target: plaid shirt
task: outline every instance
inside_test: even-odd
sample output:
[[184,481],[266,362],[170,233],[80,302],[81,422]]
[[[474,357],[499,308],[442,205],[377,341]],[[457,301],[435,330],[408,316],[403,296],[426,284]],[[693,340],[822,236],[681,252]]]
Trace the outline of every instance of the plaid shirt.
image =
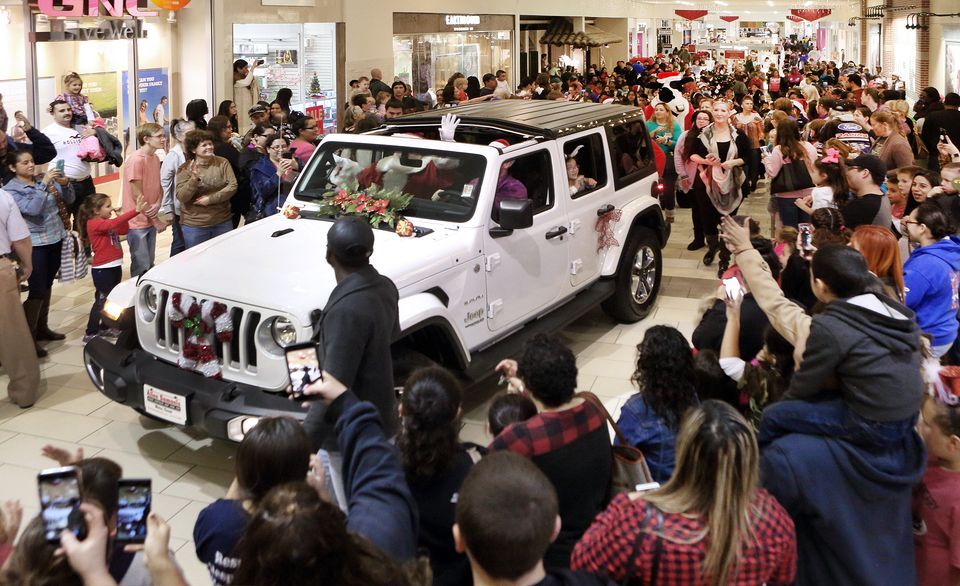
[[[599,515],[574,549],[571,561],[571,569],[602,573],[619,583],[624,582],[629,571],[632,583],[650,583],[653,558],[657,539],[647,518],[647,502],[640,498],[632,502],[626,493],[615,497],[606,510]],[[746,546],[728,584],[739,586],[775,586],[792,584],[796,574],[797,551],[794,524],[782,506],[766,490],[758,489],[753,499],[755,540]],[[657,586],[697,586],[710,583],[703,575],[702,566],[708,544],[708,538],[698,539],[706,527],[699,517],[663,513],[662,546],[657,582]],[[642,528],[643,536],[637,541]]]
[[571,443],[606,424],[604,416],[591,404],[584,402],[572,408],[556,412],[543,412],[525,421],[514,423],[502,431],[489,446],[490,450],[509,450],[527,457],[539,456],[551,452]]

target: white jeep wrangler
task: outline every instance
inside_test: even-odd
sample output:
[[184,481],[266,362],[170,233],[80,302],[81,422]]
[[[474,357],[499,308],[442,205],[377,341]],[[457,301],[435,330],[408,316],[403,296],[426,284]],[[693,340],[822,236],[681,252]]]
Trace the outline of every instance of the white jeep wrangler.
[[[283,347],[316,337],[316,323],[336,280],[325,260],[326,233],[334,218],[315,213],[317,202],[349,181],[401,190],[414,196],[404,215],[417,227],[413,237],[401,237],[391,230],[377,230],[372,264],[398,287],[401,338],[394,341],[395,354],[415,354],[451,369],[470,381],[485,377],[500,358],[516,354],[523,341],[535,332],[556,331],[599,303],[615,319],[629,323],[643,318],[654,304],[661,281],[661,251],[670,233],[656,198],[658,184],[651,143],[640,110],[623,106],[563,102],[509,100],[454,109],[461,120],[453,143],[438,140],[443,110],[391,119],[367,135],[327,135],[305,167],[285,204],[302,209],[297,220],[276,214],[193,248],[116,287],[103,313],[125,331],[116,344],[98,337],[85,346],[85,368],[97,388],[108,397],[151,417],[206,430],[212,436],[239,441],[259,417],[283,414],[303,419],[305,411],[283,394],[289,382]],[[184,332],[171,324],[168,300],[175,292],[225,304],[234,332],[230,342],[214,342],[223,377],[214,380],[176,367]],[[580,179],[581,190],[571,189],[569,175]],[[489,144],[503,138],[511,145],[500,149]]]

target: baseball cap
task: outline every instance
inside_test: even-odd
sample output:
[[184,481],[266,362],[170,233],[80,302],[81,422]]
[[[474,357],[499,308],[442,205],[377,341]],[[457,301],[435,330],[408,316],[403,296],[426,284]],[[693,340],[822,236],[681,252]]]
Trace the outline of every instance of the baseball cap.
[[248,115],[267,113],[267,108],[260,104],[256,104],[248,110]]
[[351,264],[364,263],[373,253],[374,239],[373,231],[368,222],[361,218],[352,216],[338,218],[327,234],[327,247],[338,260]]
[[862,154],[846,162],[847,167],[868,170],[873,177],[884,177],[887,171],[887,167],[880,158],[874,155]]

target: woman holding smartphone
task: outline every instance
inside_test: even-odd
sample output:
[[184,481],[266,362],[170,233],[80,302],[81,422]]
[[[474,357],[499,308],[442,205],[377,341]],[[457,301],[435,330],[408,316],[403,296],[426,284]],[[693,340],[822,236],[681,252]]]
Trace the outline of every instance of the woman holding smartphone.
[[[32,153],[28,150],[8,151],[3,161],[5,168],[15,176],[2,188],[12,196],[29,228],[32,245],[32,262],[33,270],[28,280],[29,293],[24,305],[27,321],[35,342],[63,340],[66,336],[50,329],[48,325],[48,314],[54,279],[61,266],[62,241],[68,235],[69,213],[66,206],[73,203],[75,199],[73,187],[64,174],[61,166],[49,166],[46,174],[38,175]],[[48,353],[37,344],[36,349],[37,356],[45,357]]]
[[250,180],[252,195],[252,211],[255,220],[275,214],[292,188],[299,174],[297,161],[289,150],[289,144],[285,138],[278,135],[271,140],[267,147],[267,156],[258,160],[250,170]]

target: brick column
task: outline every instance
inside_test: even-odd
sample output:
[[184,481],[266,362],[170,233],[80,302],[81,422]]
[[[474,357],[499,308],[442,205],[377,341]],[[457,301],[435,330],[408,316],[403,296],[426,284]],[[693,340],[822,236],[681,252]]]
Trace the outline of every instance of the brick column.
[[862,19],[866,16],[867,6],[867,0],[860,0],[859,15],[862,18],[858,22],[860,29],[859,62],[861,64],[866,63],[868,56],[868,46],[869,28],[868,21]]
[[[903,38],[902,33],[907,24],[907,16],[912,13],[930,11],[930,0],[887,0],[885,5],[887,9],[883,22],[883,30],[882,65],[885,73],[898,73],[903,76],[905,72],[894,71],[894,54],[897,49],[897,38]],[[913,86],[906,89],[911,92],[918,92],[929,84],[929,31],[917,29],[907,33],[911,43],[916,49],[915,76]],[[908,10],[890,11],[895,8],[904,8],[912,5],[917,8]]]

